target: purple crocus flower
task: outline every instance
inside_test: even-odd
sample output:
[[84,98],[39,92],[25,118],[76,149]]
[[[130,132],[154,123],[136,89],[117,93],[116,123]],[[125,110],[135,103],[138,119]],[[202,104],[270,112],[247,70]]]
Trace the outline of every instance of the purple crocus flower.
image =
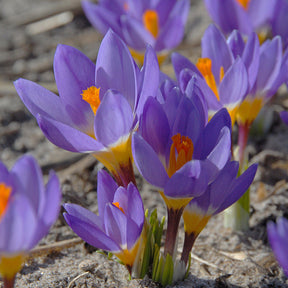
[[287,78],[288,72],[288,49],[283,56],[281,37],[277,36],[270,40],[266,40],[260,47],[259,60],[259,64],[256,70],[255,68],[256,75],[255,80],[253,85],[250,85],[249,89],[245,98],[238,109],[236,116],[236,120],[239,126],[239,135],[238,139],[239,149],[239,157],[240,167],[243,167],[244,163],[245,153],[244,153],[248,138],[248,136],[251,125],[256,118],[261,109],[272,97],[277,91],[280,86],[284,83]]
[[132,270],[137,269],[137,257],[142,250],[145,243],[142,233],[144,231],[144,224],[145,220],[143,204],[141,197],[137,189],[132,182],[125,188],[117,185],[109,174],[103,170],[98,173],[97,194],[99,216],[82,207],[75,204],[65,204],[64,207],[67,212],[64,216],[68,224],[73,230],[78,235],[85,241],[94,247],[111,252],[116,256],[124,263],[131,274]]
[[283,43],[284,48],[287,48],[288,44],[288,28],[287,24],[288,6],[288,1],[286,0],[277,0],[276,2],[272,24],[272,34],[281,36]]
[[54,172],[50,172],[49,180],[45,188],[44,187],[41,170],[32,156],[24,156],[18,160],[9,172],[4,164],[0,162],[0,272],[4,281],[4,287],[13,287],[16,273],[20,270],[25,259],[30,250],[47,234],[52,224],[54,223],[58,216],[60,205],[61,193],[59,180]]
[[288,49],[283,55],[282,48],[282,42],[280,37],[276,36],[271,40],[267,40],[261,45],[259,57],[259,64],[254,84],[248,92],[244,100],[239,107],[236,117],[236,122],[240,125],[250,126],[257,116],[261,109],[275,94],[280,86],[284,83],[287,78],[288,68]]
[[268,238],[273,251],[276,258],[278,262],[283,269],[287,277],[288,277],[288,220],[284,218],[279,218],[276,223],[269,222],[267,226]]
[[208,185],[207,190],[199,197],[194,198],[185,208],[183,213],[185,237],[181,261],[182,259],[186,265],[188,260],[190,252],[196,239],[208,222],[211,217],[221,212],[230,206],[239,199],[241,198],[253,181],[257,168],[256,164],[251,165],[244,173],[237,178],[237,174],[239,170],[239,163],[235,161],[229,161],[221,171],[214,181]]
[[176,47],[181,41],[184,35],[185,25],[188,16],[189,8],[189,0],[141,0],[137,1],[131,0],[101,0],[97,5],[87,1],[83,1],[82,4],[84,11],[91,24],[103,34],[107,32],[109,28],[113,29],[124,41],[131,49],[132,55],[141,63],[143,63],[143,55],[147,44],[151,45],[159,55],[159,64],[165,59],[168,51]]
[[277,0],[268,0],[270,1],[262,0],[205,0],[206,7],[212,19],[223,32],[223,33],[227,34],[231,33],[234,29],[238,30],[242,34],[249,35],[253,32],[259,33],[261,37],[261,35],[266,28],[271,26],[275,16],[274,12],[276,7]]
[[235,121],[235,116],[240,105],[248,90],[254,83],[259,60],[259,43],[256,35],[252,34],[248,39],[247,43],[245,44],[240,34],[235,30],[227,41],[222,33],[212,24],[211,24],[204,33],[202,40],[202,56],[195,65],[182,55],[175,53],[172,54],[172,61],[178,82],[180,87],[183,92],[192,85],[198,86],[208,106],[208,114],[210,119],[219,109],[225,107],[229,112],[233,125]]
[[33,82],[21,78],[15,82],[16,89],[23,102],[36,119],[45,136],[54,144],[66,150],[74,152],[91,153],[110,170],[119,184],[126,186],[130,181],[135,182],[132,165],[131,142],[131,132],[135,129],[146,98],[157,94],[159,75],[159,68],[155,53],[151,47],[147,47],[143,69],[139,70],[125,44],[111,29],[105,36],[99,49],[96,66],[84,55],[74,48],[64,45],[58,45],[54,59],[54,73],[60,97]]
[[264,42],[260,47],[257,35],[252,33],[245,43],[239,31],[233,31],[226,41],[224,36],[212,23],[206,30],[202,39],[202,56],[196,65],[192,64],[189,60],[178,54],[174,53],[172,56],[172,60],[177,79],[180,87],[182,91],[186,91],[187,87],[191,86],[191,82],[202,90],[203,96],[206,100],[210,117],[218,110],[222,107],[226,107],[230,114],[233,124],[235,120],[240,124],[251,125],[262,107],[276,92],[281,84],[287,80],[288,66],[288,50],[283,56],[281,38],[278,36]]
[[144,178],[150,183],[158,188],[167,206],[168,216],[168,223],[165,247],[166,252],[172,256],[179,222],[183,210],[193,197],[201,195],[218,172],[223,168],[230,157],[231,137],[231,123],[229,115],[225,109],[220,110],[207,125],[207,113],[196,93],[191,94],[189,98],[182,94],[177,87],[170,89],[167,80],[161,88],[164,93],[161,104],[155,98],[148,98],[140,120],[138,132],[133,134],[132,141],[132,150],[136,165]]

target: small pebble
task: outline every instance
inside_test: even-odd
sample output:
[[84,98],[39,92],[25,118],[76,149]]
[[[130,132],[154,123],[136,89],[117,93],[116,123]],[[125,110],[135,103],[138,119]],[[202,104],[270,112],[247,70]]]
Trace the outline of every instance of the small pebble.
[[87,260],[82,261],[79,265],[78,268],[85,272],[89,271],[90,272],[91,272],[96,268],[97,264],[95,261],[87,259]]

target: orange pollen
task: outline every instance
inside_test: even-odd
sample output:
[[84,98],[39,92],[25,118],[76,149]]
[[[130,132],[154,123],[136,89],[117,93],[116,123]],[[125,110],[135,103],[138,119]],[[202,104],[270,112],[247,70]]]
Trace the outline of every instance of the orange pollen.
[[94,114],[96,114],[96,112],[100,104],[100,98],[99,96],[100,88],[96,88],[95,86],[92,86],[88,88],[87,89],[82,91],[83,92],[81,95],[83,100],[90,104],[92,111],[93,109]]
[[246,11],[248,8],[248,7],[250,0],[237,0],[237,1]]
[[[167,172],[169,177],[170,177],[185,164],[190,161],[192,160],[192,159],[194,148],[192,140],[187,136],[181,136],[179,132],[171,138],[173,142],[170,149],[170,154],[168,170]],[[177,151],[177,155],[176,157],[176,153]]]
[[[205,79],[207,84],[211,89],[214,93],[218,101],[220,100],[219,96],[216,82],[214,76],[212,72],[212,63],[211,59],[207,58],[199,58],[197,64],[196,62],[196,66]],[[224,71],[223,67],[221,67],[220,72],[220,79],[221,81],[224,76]]]
[[124,2],[123,7],[124,10],[127,11],[129,10],[129,6],[127,2]]
[[221,83],[224,77],[225,72],[224,74],[224,68],[225,67],[221,66],[220,71],[220,83]]
[[8,186],[7,187],[4,183],[0,183],[0,220],[3,215],[7,207],[8,203],[11,193],[12,188]]
[[152,10],[146,10],[144,14],[143,15],[143,23],[147,31],[148,30],[154,37],[155,39],[158,35],[159,29],[158,15],[156,11]]
[[122,207],[121,208],[119,202],[113,202],[112,204],[116,207],[124,214],[125,214],[125,213]]

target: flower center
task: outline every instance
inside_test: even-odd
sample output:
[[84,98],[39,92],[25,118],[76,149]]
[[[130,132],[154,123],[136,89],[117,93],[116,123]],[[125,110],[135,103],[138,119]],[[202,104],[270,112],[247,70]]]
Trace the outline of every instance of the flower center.
[[170,149],[170,153],[168,170],[167,172],[169,177],[170,177],[185,164],[188,162],[192,160],[192,159],[194,148],[192,141],[188,136],[181,136],[179,132],[171,138],[173,142]]
[[248,8],[248,7],[250,0],[237,0],[237,1],[246,11]]
[[[207,58],[199,58],[197,63],[196,66],[200,72],[203,76],[207,84],[211,89],[214,93],[218,101],[220,100],[219,96],[216,82],[214,76],[212,72],[212,63],[211,59]],[[224,69],[222,66],[220,69],[220,82],[221,82],[224,76]]]
[[8,203],[11,193],[12,188],[8,186],[7,187],[4,183],[0,183],[0,221],[2,216],[3,216],[8,204]]
[[90,104],[92,110],[93,110],[95,116],[96,114],[96,112],[100,104],[100,98],[99,96],[100,88],[96,88],[95,86],[92,86],[88,88],[87,89],[82,91],[83,92],[81,95],[83,100]]
[[120,205],[119,202],[113,202],[112,204],[116,207],[124,214],[125,214],[124,210],[123,209]]
[[144,26],[154,37],[155,39],[158,35],[159,29],[158,15],[156,11],[152,10],[146,10],[144,14],[143,15],[143,22]]

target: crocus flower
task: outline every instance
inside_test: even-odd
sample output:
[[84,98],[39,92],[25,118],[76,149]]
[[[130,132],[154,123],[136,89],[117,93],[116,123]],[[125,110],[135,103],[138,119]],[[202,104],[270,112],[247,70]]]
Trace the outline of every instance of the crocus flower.
[[139,125],[139,131],[133,134],[132,141],[132,150],[136,165],[144,178],[150,183],[158,188],[166,204],[168,213],[168,222],[165,247],[165,253],[173,254],[179,221],[183,210],[193,197],[201,195],[205,191],[207,186],[214,177],[225,165],[230,156],[231,139],[230,130],[231,123],[229,115],[225,109],[219,110],[206,127],[207,113],[195,92],[190,98],[181,94],[177,87],[169,89],[169,84],[163,91],[163,104],[152,98],[147,99]]
[[141,0],[137,1],[131,0],[101,0],[97,5],[87,1],[83,1],[82,4],[84,11],[91,24],[103,34],[107,32],[109,28],[113,29],[124,41],[131,49],[132,55],[141,63],[143,63],[143,56],[147,44],[151,45],[155,50],[159,56],[159,64],[165,59],[168,51],[176,47],[181,41],[184,35],[185,25],[188,16],[189,8],[189,0],[160,0],[156,1],[146,0]]
[[288,28],[287,24],[288,6],[288,1],[286,0],[276,0],[276,2],[272,24],[272,34],[281,36],[283,43],[284,48],[287,48],[288,44]]
[[206,7],[212,19],[223,32],[223,33],[227,34],[231,33],[234,29],[238,30],[242,34],[249,35],[253,32],[257,32],[262,39],[267,33],[267,26],[271,31],[271,26],[275,16],[274,12],[276,8],[277,0],[268,0],[270,1],[262,0],[205,0]]
[[287,78],[288,68],[288,49],[283,56],[282,53],[282,42],[280,37],[276,36],[271,40],[266,40],[261,46],[259,58],[259,65],[255,82],[254,84],[241,104],[236,115],[236,120],[239,126],[239,135],[238,139],[239,147],[239,155],[240,167],[243,167],[244,158],[244,152],[247,142],[249,132],[251,125],[257,116],[261,109],[274,95]]
[[251,124],[257,116],[262,107],[266,104],[277,91],[280,86],[284,83],[287,78],[288,68],[288,50],[283,54],[281,37],[277,36],[270,40],[265,41],[261,46],[259,57],[259,65],[257,71],[255,83],[248,92],[247,95],[241,105],[236,116],[236,120],[239,125],[251,125]]
[[31,81],[20,79],[15,82],[16,89],[23,102],[36,119],[45,136],[54,144],[66,150],[74,152],[91,153],[110,170],[119,184],[126,186],[130,181],[135,182],[132,165],[131,144],[131,133],[135,128],[143,108],[143,104],[148,96],[156,95],[158,87],[159,71],[156,55],[151,47],[147,47],[144,64],[141,72],[136,65],[128,49],[124,43],[111,29],[105,36],[99,49],[96,65],[79,51],[74,48],[64,45],[58,45],[54,59],[54,73],[60,97]]
[[237,174],[239,169],[239,164],[235,161],[229,161],[221,171],[215,180],[208,186],[206,191],[200,196],[193,199],[185,208],[183,213],[185,236],[185,238],[182,255],[181,259],[187,264],[189,254],[197,237],[206,225],[211,217],[221,212],[230,206],[239,199],[246,191],[253,181],[257,168],[256,164],[251,165],[242,175],[237,178]]
[[279,218],[276,223],[269,222],[267,226],[268,238],[273,251],[276,258],[278,262],[283,269],[287,277],[288,277],[288,220],[284,218]]
[[111,252],[121,260],[126,266],[130,273],[137,267],[137,258],[141,252],[145,244],[144,223],[145,218],[143,205],[141,197],[137,189],[132,182],[125,188],[117,185],[109,174],[103,170],[98,173],[97,194],[99,216],[84,208],[75,204],[65,204],[64,207],[67,212],[64,216],[67,222],[74,232],[81,237],[84,241],[97,248]]
[[16,273],[21,269],[22,265],[30,251],[48,232],[51,226],[57,218],[59,213],[61,193],[59,181],[55,173],[51,172],[47,185],[44,187],[41,170],[35,160],[30,156],[24,156],[16,162],[11,171],[8,171],[4,164],[0,162],[0,275],[2,275],[4,282],[4,287],[13,287]]
[[254,83],[259,60],[259,44],[256,35],[252,34],[245,45],[241,36],[235,30],[227,41],[224,36],[212,23],[206,30],[202,39],[202,56],[195,65],[182,55],[175,53],[172,54],[172,61],[178,82],[180,87],[183,92],[190,86],[192,82],[199,87],[207,103],[209,119],[220,109],[224,107],[229,111],[233,125],[235,121],[235,116],[240,105],[248,90]]

